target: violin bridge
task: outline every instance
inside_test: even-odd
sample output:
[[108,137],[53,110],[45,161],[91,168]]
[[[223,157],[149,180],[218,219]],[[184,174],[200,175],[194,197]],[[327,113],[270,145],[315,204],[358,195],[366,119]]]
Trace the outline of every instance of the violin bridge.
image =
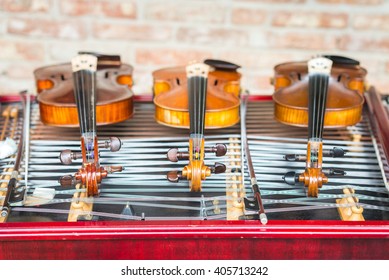
[[242,183],[242,178],[240,170],[241,160],[241,152],[240,147],[237,143],[239,138],[230,138],[229,149],[229,154],[228,158],[231,168],[228,172],[226,178],[226,185],[227,207],[227,220],[238,220],[239,216],[244,215],[244,206],[243,199],[245,195],[244,187]]
[[93,208],[93,197],[88,197],[87,195],[87,191],[84,185],[80,184],[76,184],[76,191],[73,196],[73,200],[70,206],[70,208],[68,218],[68,222],[77,222],[80,217],[81,217],[86,220],[91,220],[93,216],[92,215],[91,213]]
[[354,189],[350,188],[346,188],[342,190],[345,195],[346,196],[340,199],[336,199],[336,202],[338,206],[338,211],[340,216],[343,221],[365,221],[365,220],[362,214],[364,209],[360,206],[358,202],[359,202],[358,198],[354,195],[355,193]]

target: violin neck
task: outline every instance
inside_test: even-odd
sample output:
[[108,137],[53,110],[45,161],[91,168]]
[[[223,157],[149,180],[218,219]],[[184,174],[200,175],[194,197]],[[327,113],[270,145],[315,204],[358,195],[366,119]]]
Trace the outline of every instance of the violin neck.
[[84,162],[94,162],[98,158],[94,156],[96,136],[96,80],[97,58],[91,55],[79,55],[73,59],[72,64],[74,87],[74,92],[78,113],[82,143],[83,156]]
[[209,65],[199,63],[190,65],[187,68],[188,99],[189,104],[188,105],[190,121],[190,135],[197,135],[194,137],[203,137],[204,133],[205,121],[205,114],[206,102],[207,88]]

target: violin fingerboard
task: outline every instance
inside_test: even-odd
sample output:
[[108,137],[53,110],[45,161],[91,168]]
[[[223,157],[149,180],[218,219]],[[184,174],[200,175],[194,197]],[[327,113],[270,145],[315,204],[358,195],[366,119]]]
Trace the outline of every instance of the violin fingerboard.
[[329,79],[329,74],[314,73],[309,75],[309,91],[308,104],[309,116],[308,123],[309,139],[313,138],[322,139],[324,123],[324,117],[325,113],[327,96]]
[[79,70],[81,71],[73,72],[74,93],[78,112],[81,134],[89,132],[96,132],[96,72],[88,70]]
[[190,122],[190,134],[204,134],[205,116],[207,85],[208,79],[205,77],[199,76],[195,76],[188,79],[188,99],[189,105],[188,103]]

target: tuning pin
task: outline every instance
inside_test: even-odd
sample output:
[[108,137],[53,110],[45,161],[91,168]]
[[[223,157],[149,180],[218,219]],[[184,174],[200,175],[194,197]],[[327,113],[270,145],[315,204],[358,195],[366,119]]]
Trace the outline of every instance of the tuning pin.
[[109,140],[107,140],[101,143],[99,143],[99,148],[103,148],[107,149],[109,148],[111,152],[115,152],[120,150],[121,148],[122,143],[120,139],[117,137],[110,137]]
[[205,152],[209,152],[216,153],[214,154],[218,157],[223,156],[227,153],[227,146],[225,144],[221,144],[219,143],[212,147],[209,147],[205,148]]
[[189,158],[189,153],[179,152],[178,148],[172,148],[168,150],[167,155],[167,159],[172,162],[178,162],[180,160],[188,160]]
[[58,181],[62,187],[69,187],[73,186],[78,182],[75,178],[74,176],[70,175],[63,175],[65,176],[61,176]]
[[288,172],[283,176],[283,180],[286,181],[284,182],[290,185],[295,185],[298,181],[299,183],[299,175],[296,174],[296,172]]
[[77,152],[73,152],[70,150],[65,150],[61,152],[59,157],[62,164],[68,165],[72,164],[72,160],[76,160],[77,159],[82,158],[82,153]]
[[169,171],[167,174],[167,179],[169,182],[173,182],[175,183],[180,182],[178,181],[185,178],[182,176],[182,172],[180,171]]
[[344,170],[335,168],[330,168],[326,169],[322,169],[322,171],[325,175],[330,176],[345,176],[346,174],[346,172]]
[[209,168],[211,169],[211,173],[216,174],[224,173],[226,171],[226,167],[225,165],[221,163],[215,162],[214,166]]
[[103,168],[108,172],[106,173],[112,173],[119,172],[123,171],[123,167],[121,166],[107,166]]

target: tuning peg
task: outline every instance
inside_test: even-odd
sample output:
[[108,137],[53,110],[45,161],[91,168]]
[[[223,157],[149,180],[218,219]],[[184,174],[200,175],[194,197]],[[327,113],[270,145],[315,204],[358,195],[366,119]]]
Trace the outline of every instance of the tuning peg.
[[226,167],[225,165],[221,163],[215,162],[214,166],[209,168],[211,169],[211,173],[216,174],[224,173],[226,171]]
[[74,176],[70,175],[63,175],[65,176],[61,176],[58,181],[62,187],[70,187],[76,185],[77,181]]
[[290,185],[295,185],[298,181],[299,183],[299,175],[296,174],[296,172],[288,172],[283,176],[283,180],[286,181],[284,182]]
[[112,173],[119,172],[123,171],[123,167],[121,166],[107,166],[103,168],[108,172],[106,173],[110,173],[110,174]]
[[[336,157],[342,157],[345,155],[345,151],[344,150],[340,148],[334,147],[334,148],[329,150],[327,149],[323,150],[323,156],[327,156],[335,158]],[[307,158],[306,155],[290,154],[288,154],[284,156],[284,159],[288,161],[306,161]]]
[[172,162],[178,162],[180,160],[188,160],[189,158],[189,153],[179,152],[178,148],[172,148],[168,150],[167,155],[167,159]]
[[343,157],[345,155],[345,151],[341,148],[335,147],[333,149],[329,150],[323,150],[323,156],[337,157]]
[[182,172],[180,171],[169,171],[167,174],[167,179],[169,182],[173,182],[175,183],[180,182],[178,181],[185,178],[182,176]]
[[68,165],[72,164],[72,160],[76,160],[77,159],[82,158],[82,153],[78,152],[73,152],[70,150],[65,150],[61,152],[59,157],[62,164]]
[[346,174],[346,172],[344,170],[335,168],[330,168],[326,169],[322,169],[322,171],[325,175],[330,176],[345,176]]
[[109,140],[107,140],[103,142],[99,143],[99,148],[103,148],[107,149],[109,148],[111,152],[115,152],[120,150],[122,145],[122,144],[121,140],[117,137],[110,137]]
[[290,154],[288,154],[284,156],[284,159],[288,161],[306,161],[306,156],[304,155]]
[[218,157],[223,156],[227,153],[227,146],[225,144],[221,144],[219,143],[212,147],[208,147],[204,149],[206,153],[207,152],[211,152],[216,154],[215,155]]

